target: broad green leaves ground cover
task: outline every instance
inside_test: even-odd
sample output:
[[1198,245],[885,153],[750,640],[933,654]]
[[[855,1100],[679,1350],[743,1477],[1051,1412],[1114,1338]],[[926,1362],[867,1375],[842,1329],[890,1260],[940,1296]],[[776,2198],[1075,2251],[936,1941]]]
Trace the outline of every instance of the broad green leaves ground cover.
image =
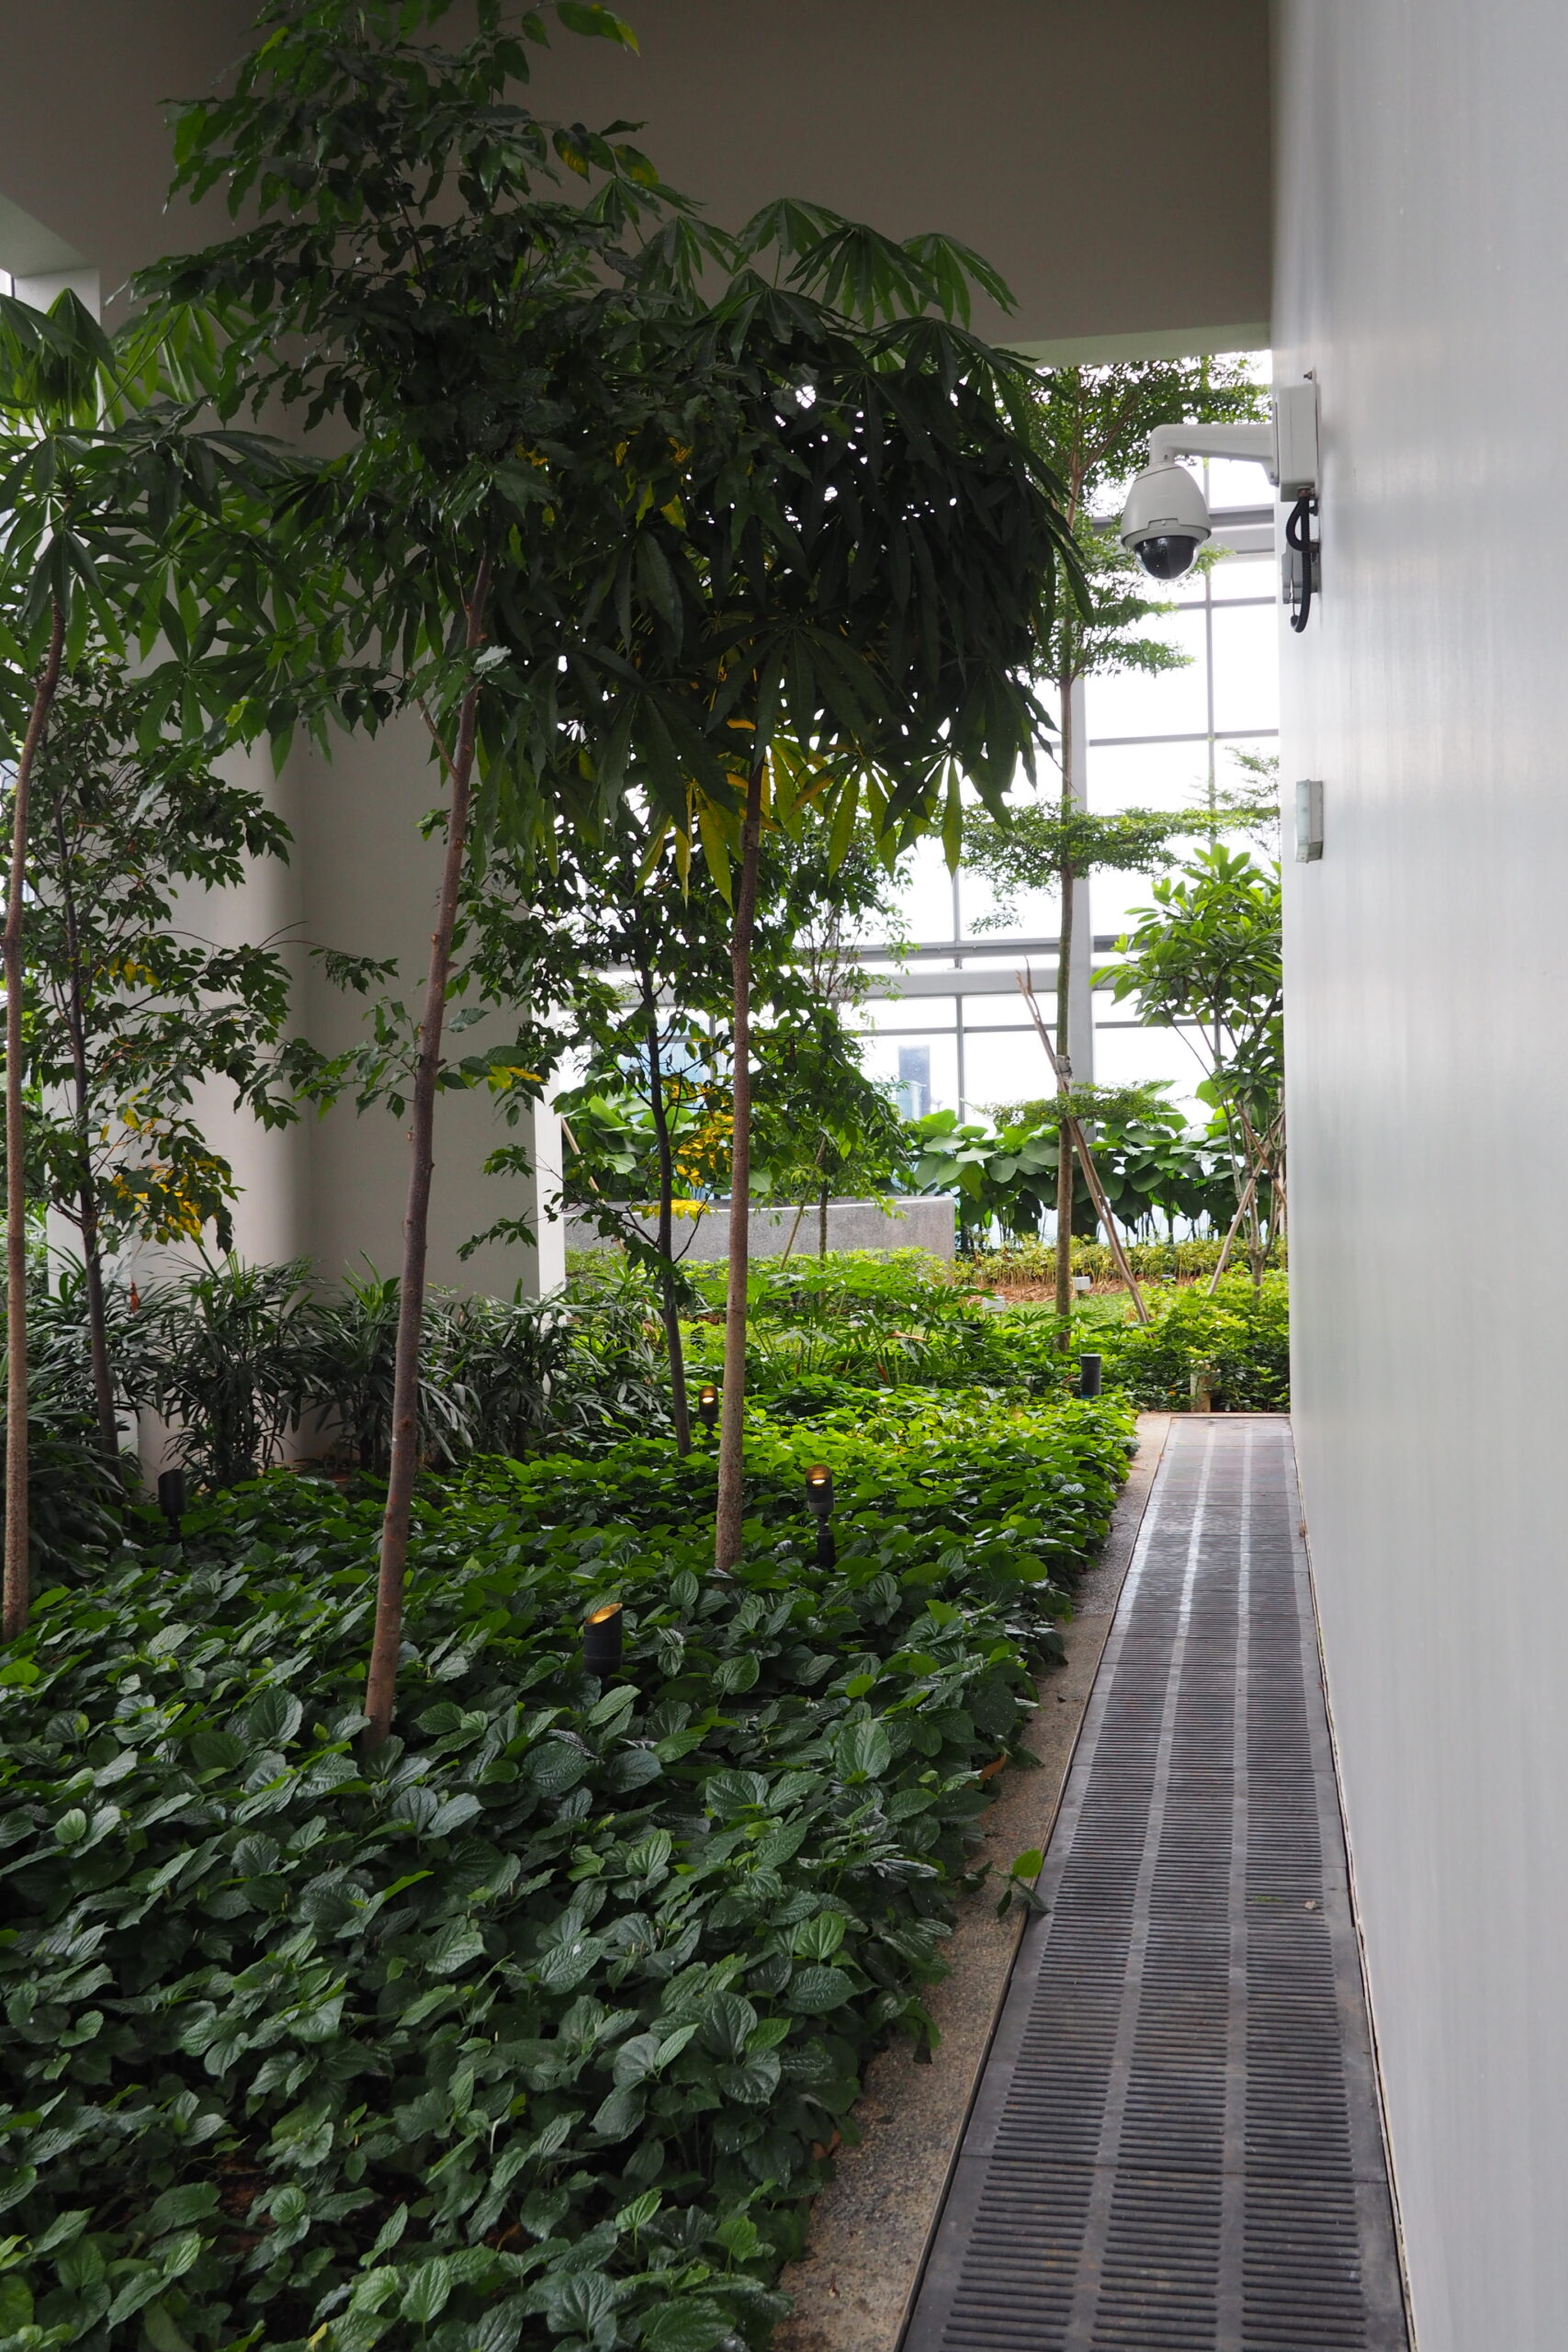
[[[1040,1404],[1062,1396],[1076,1381],[1080,1349],[1101,1352],[1105,1386],[1138,1407],[1188,1408],[1195,1373],[1231,1410],[1284,1410],[1289,1407],[1289,1291],[1284,1272],[1267,1272],[1258,1292],[1245,1270],[1224,1276],[1213,1299],[1206,1282],[1149,1285],[1147,1329],[1131,1323],[1123,1294],[1099,1296],[1079,1306],[1069,1351],[1058,1349],[1056,1317],[1045,1306],[1020,1305],[1003,1310],[967,1287],[965,1267],[946,1265],[913,1250],[796,1260],[754,1268],[750,1296],[748,1391],[766,1398],[770,1412],[820,1427],[852,1406],[856,1416],[883,1410],[879,1391],[919,1383],[931,1408],[942,1396],[960,1410],[965,1395]],[[717,1369],[717,1335],[699,1324],[688,1335],[692,1371],[698,1379]],[[721,1281],[704,1272],[703,1288],[721,1299]],[[996,1278],[991,1262],[976,1267],[977,1283]],[[1032,1279],[1036,1267],[1020,1256],[1024,1279]]]
[[[899,2030],[919,2036],[988,1762],[1014,1749],[1072,1573],[1101,1534],[1125,1461],[1126,1419],[1109,1406],[1028,1409],[896,1390],[794,1428],[755,1417],[745,1560],[733,1580],[705,1574],[713,1463],[649,1440],[596,1457],[485,1464],[421,1496],[397,1736],[367,1760],[355,1744],[378,1499],[277,1474],[197,1513],[184,1554],[153,1543],[39,1600],[32,1633],[0,1671],[0,1991],[8,2017],[0,2082],[0,2346],[396,2347],[690,2352],[761,2340],[782,2306],[773,2286],[876,2041]],[[831,1460],[840,1497],[840,1565],[816,1568],[798,1494],[807,1460]],[[604,1687],[581,1671],[576,1628],[602,1598],[626,1603],[626,1663]]]

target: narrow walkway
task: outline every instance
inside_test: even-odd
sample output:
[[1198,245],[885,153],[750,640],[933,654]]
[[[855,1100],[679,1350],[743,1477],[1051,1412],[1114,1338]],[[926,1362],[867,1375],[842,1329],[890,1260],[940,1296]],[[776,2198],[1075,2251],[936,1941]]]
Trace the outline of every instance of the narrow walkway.
[[1173,1422],[1039,1885],[1049,1910],[1026,1933],[907,2336],[904,2352],[1406,2352],[1391,2213],[1287,1419],[1258,1415]]

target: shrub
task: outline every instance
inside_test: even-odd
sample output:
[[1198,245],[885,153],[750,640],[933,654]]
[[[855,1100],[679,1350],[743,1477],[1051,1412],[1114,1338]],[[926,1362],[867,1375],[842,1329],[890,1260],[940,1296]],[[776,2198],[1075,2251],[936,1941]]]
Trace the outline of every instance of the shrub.
[[[306,1441],[349,1465],[384,1474],[389,1452],[398,1283],[370,1270],[323,1296],[304,1261],[266,1267],[228,1257],[148,1289],[133,1312],[120,1285],[111,1292],[110,1340],[118,1387],[130,1404],[155,1408],[174,1428],[174,1452],[205,1490],[223,1489],[254,1477]],[[666,1370],[636,1289],[598,1275],[549,1300],[434,1296],[426,1301],[420,1405],[422,1453],[427,1463],[449,1466],[478,1452],[529,1453],[569,1442],[580,1450],[614,1442],[630,1430],[669,1427]],[[37,1488],[44,1528],[55,1486],[96,1495],[104,1481],[90,1464],[78,1482],[71,1469],[93,1427],[86,1330],[78,1291],[68,1285],[58,1298],[39,1297],[34,1381],[40,1435]],[[51,1464],[63,1447],[62,1479],[51,1484]]]
[[[1141,1281],[1193,1280],[1213,1275],[1224,1243],[1217,1234],[1176,1241],[1125,1241],[1125,1251],[1134,1274]],[[1000,1286],[1054,1285],[1055,1270],[1054,1246],[1034,1241],[979,1253],[967,1263],[971,1280]],[[1117,1283],[1120,1278],[1108,1243],[1076,1237],[1072,1242],[1071,1267],[1075,1275],[1088,1275],[1095,1283]],[[1282,1269],[1288,1261],[1282,1239],[1272,1250],[1269,1263]],[[1232,1263],[1245,1262],[1245,1254],[1232,1248]]]
[[1100,1335],[1105,1380],[1140,1406],[1186,1408],[1191,1402],[1194,1374],[1209,1382],[1213,1402],[1234,1410],[1282,1411],[1290,1407],[1288,1281],[1284,1273],[1266,1273],[1258,1293],[1247,1274],[1225,1275],[1212,1300],[1200,1289],[1179,1290],[1151,1299],[1151,1327],[1119,1326]]

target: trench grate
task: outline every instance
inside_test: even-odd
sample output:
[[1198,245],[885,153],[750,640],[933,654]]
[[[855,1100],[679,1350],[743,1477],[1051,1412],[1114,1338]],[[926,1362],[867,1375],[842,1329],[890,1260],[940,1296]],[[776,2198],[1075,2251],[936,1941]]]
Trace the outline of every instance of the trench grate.
[[1407,2339],[1287,1420],[1260,1416],[1177,1421],[1157,1474],[1040,1883],[1049,1910],[1026,1931],[902,2352],[1407,2352]]

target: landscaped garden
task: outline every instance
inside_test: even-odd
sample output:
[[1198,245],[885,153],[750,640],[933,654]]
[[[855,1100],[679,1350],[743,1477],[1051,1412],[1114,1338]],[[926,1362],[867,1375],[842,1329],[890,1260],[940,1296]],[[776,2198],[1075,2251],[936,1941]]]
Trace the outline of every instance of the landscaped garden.
[[[229,197],[233,233],[144,273],[113,335],[69,292],[46,313],[0,294],[0,749],[11,857],[4,940],[6,1216],[4,1642],[0,1693],[0,2351],[298,2352],[727,2351],[763,2344],[873,2052],[897,2035],[931,2047],[927,1999],[962,1899],[1025,1903],[1037,1856],[980,1884],[977,1825],[1022,1739],[1126,1472],[1139,1408],[1278,1409],[1288,1398],[1277,871],[1223,838],[1254,805],[1086,818],[1066,791],[1070,692],[1092,666],[1131,662],[1150,613],[1091,507],[1136,436],[1169,416],[1250,413],[1257,388],[1225,362],[1039,373],[969,332],[971,296],[1007,297],[985,262],[938,235],[898,240],[794,200],[720,230],[612,127],[539,122],[522,101],[543,20],[482,0],[461,43],[442,49],[445,0],[276,0],[227,93],[179,111],[175,192]],[[932,837],[1008,890],[1059,888],[1059,989],[1032,1101],[910,1119],[866,1073],[852,1026],[865,940],[897,940],[901,860]],[[292,941],[237,944],[256,871],[290,854],[288,830],[229,755],[403,729],[428,744],[441,884],[418,981],[342,941],[310,944],[324,980],[366,1001],[359,1042],[331,1053],[299,1031]],[[408,1163],[403,1257],[395,1275],[235,1256],[245,1203],[206,1104],[243,1120],[385,1119]],[[567,1144],[561,1197],[604,1244],[547,1299],[437,1292],[426,1278],[440,1106],[466,1088],[493,1102],[496,1221],[464,1247],[534,1248],[513,1193],[547,1095]],[[1111,985],[1206,1054],[1198,1126],[1157,1087],[1075,1086],[1066,1050],[1074,881],[1099,866],[1149,874],[1154,900]],[[952,1198],[961,1256],[829,1251],[832,1199]],[[733,1202],[783,1207],[789,1247],[755,1263],[742,1214],[716,1268],[685,1254],[694,1221]],[[555,0],[558,33],[631,42],[607,8]]]
[[[384,1483],[369,1473],[266,1475],[197,1502],[175,1538],[142,1506],[112,1542],[58,1544],[27,1636],[0,1665],[0,1871],[6,1892],[0,1965],[9,2022],[4,2129],[7,2344],[234,2344],[511,2346],[522,2337],[706,2352],[731,2335],[758,2342],[782,2307],[772,2285],[851,2115],[864,2057],[891,2033],[919,2038],[989,1773],[1014,1753],[1077,1576],[1103,1533],[1128,1454],[1128,1413],[1065,1398],[1049,1361],[1021,1374],[988,1313],[900,1267],[830,1264],[836,1373],[799,1363],[800,1308],[760,1318],[741,1562],[712,1575],[712,1445],[570,1427],[562,1446],[522,1460],[481,1453],[429,1475],[416,1502],[395,1734],[366,1755],[363,1675]],[[816,1464],[831,1468],[836,1560],[822,1559],[803,1480]],[[914,1319],[925,1358],[874,1362],[879,1340]],[[583,1625],[616,1607],[617,1653],[592,1665]],[[660,1416],[653,1387],[622,1397],[628,1419]]]

